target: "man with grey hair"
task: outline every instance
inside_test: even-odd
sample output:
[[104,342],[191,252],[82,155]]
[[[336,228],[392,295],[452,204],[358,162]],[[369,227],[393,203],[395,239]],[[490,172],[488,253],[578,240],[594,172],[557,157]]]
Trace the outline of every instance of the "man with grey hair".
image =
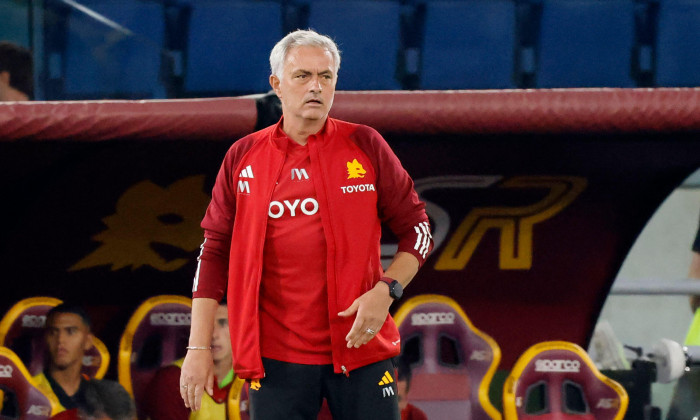
[[[428,217],[404,168],[381,135],[373,128],[329,118],[341,61],[337,46],[331,39],[310,30],[298,30],[284,37],[272,50],[270,84],[282,103],[283,118],[276,124],[242,138],[231,147],[221,166],[202,225],[205,237],[193,286],[192,324],[187,355],[181,370],[180,389],[185,405],[194,410],[200,409],[202,392],[212,392],[211,327],[218,300],[227,292],[234,368],[239,376],[250,381],[250,413],[255,420],[315,420],[325,397],[335,420],[399,419],[395,369],[392,358],[400,353],[400,336],[388,310],[424,262],[432,246]],[[399,239],[398,252],[385,272],[380,263],[381,223],[385,223]]]
[[78,418],[82,420],[137,420],[135,404],[130,394],[126,391],[122,385],[115,381],[107,380],[91,380],[86,383],[84,398],[79,405],[78,412]]

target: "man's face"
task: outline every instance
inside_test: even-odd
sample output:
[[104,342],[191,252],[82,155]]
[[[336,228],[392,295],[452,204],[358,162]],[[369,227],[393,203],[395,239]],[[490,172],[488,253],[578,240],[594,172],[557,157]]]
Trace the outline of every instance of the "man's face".
[[284,64],[281,79],[274,75],[270,76],[270,83],[281,101],[285,119],[304,120],[312,121],[325,119],[332,105],[337,79],[333,56],[328,50],[320,47],[301,46],[295,47],[288,51]]
[[228,314],[226,306],[222,305],[219,305],[216,312],[215,319],[215,323],[213,331],[211,346],[212,357],[215,362],[218,362],[227,359],[232,360],[231,342],[229,333]]
[[47,321],[45,336],[49,351],[52,367],[57,368],[61,370],[77,364],[82,364],[82,359],[86,351],[92,347],[92,336],[87,325],[83,321],[79,315],[71,313],[58,313],[51,316]]

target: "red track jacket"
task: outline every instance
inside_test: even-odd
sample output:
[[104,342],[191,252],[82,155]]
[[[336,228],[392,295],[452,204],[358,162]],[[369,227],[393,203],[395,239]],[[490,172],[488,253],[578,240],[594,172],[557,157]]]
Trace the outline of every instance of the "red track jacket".
[[[400,351],[400,336],[390,315],[375,338],[360,348],[347,348],[345,338],[355,318],[340,318],[337,313],[349,307],[354,300],[373,287],[383,274],[380,259],[381,222],[385,222],[399,239],[399,251],[413,253],[422,265],[432,245],[425,205],[418,198],[411,179],[381,135],[369,127],[329,118],[321,132],[308,138],[311,168],[315,175],[312,179],[316,190],[324,233],[327,243],[327,283],[333,365],[336,373],[348,372],[359,367],[398,355]],[[202,223],[205,238],[193,287],[193,297],[221,299],[228,283],[227,292],[229,320],[235,371],[241,378],[252,379],[264,377],[259,341],[259,290],[263,265],[262,258],[270,199],[285,158],[287,140],[280,123],[247,136],[234,143],[225,157],[213,190],[212,199]],[[297,308],[306,311],[314,308]]]

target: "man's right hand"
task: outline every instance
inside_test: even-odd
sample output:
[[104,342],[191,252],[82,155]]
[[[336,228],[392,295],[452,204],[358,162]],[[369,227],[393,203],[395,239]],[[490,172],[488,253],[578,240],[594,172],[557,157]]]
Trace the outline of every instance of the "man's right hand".
[[180,393],[186,406],[193,411],[198,411],[201,407],[201,401],[204,390],[212,396],[214,379],[212,354],[210,350],[189,350],[182,365],[180,381]]

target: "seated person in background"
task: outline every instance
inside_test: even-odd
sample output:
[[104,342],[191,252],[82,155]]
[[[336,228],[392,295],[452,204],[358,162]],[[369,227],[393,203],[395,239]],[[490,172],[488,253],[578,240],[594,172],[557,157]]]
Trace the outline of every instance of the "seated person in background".
[[[161,368],[151,382],[149,388],[151,392],[147,399],[147,405],[146,412],[151,420],[162,420],[195,419],[201,418],[226,419],[226,402],[231,384],[233,383],[234,377],[230,337],[229,339],[228,316],[226,302],[222,300],[217,309],[211,343],[211,354],[214,365],[215,384],[213,395],[209,395],[205,392],[202,398],[201,410],[192,413],[185,405],[180,394],[180,376],[183,359],[178,360],[171,365]],[[198,351],[210,351],[208,350],[194,350]]]
[[45,339],[49,354],[48,365],[44,372],[33,378],[39,388],[46,394],[52,394],[56,396],[61,405],[61,411],[76,408],[79,400],[82,398],[85,382],[89,379],[81,373],[83,357],[93,344],[89,318],[82,307],[65,303],[52,308],[47,315],[45,326]]
[[33,95],[33,72],[32,55],[30,51],[13,43],[5,41],[0,41],[0,102],[5,101],[27,101],[31,99]]
[[78,408],[64,411],[52,417],[52,420],[136,420],[136,411],[134,401],[122,385],[117,382],[109,380],[98,380],[94,379],[84,383],[82,398],[78,403]]
[[399,359],[397,368],[398,372],[397,377],[397,387],[399,408],[401,411],[401,420],[427,420],[427,416],[422,410],[408,402],[408,393],[410,388],[411,378],[411,371],[409,365]]

